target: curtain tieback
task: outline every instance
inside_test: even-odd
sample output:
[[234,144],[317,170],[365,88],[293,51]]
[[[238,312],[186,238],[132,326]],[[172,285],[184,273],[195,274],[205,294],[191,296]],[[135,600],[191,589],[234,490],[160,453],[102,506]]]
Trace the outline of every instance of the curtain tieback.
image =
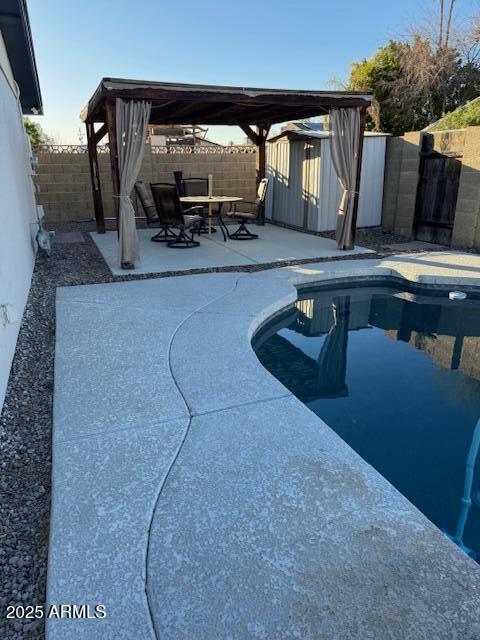
[[347,206],[351,199],[360,194],[354,189],[344,189],[338,212],[340,216],[346,213]]
[[113,195],[113,198],[127,198],[131,200],[131,199],[130,195]]

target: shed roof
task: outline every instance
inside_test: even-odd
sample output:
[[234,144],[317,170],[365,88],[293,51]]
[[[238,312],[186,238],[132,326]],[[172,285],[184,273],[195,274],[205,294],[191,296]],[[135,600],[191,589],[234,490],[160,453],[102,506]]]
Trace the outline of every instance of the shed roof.
[[[309,141],[327,138],[331,135],[329,130],[321,131],[309,131],[289,130],[285,130],[279,134],[268,139],[267,142],[271,143],[279,141],[281,139],[285,138],[292,141],[302,141],[300,140]],[[364,131],[364,137],[386,137],[392,135],[388,133]]]
[[269,125],[293,119],[304,118],[327,114],[330,109],[335,107],[370,106],[372,95],[358,92],[292,90],[171,83],[110,78],[103,78],[82,114],[82,119],[89,122],[105,122],[105,105],[107,99],[119,97],[125,99],[149,100],[152,104],[150,122],[154,124],[175,124],[179,122],[192,122],[209,125],[233,125],[244,124]]

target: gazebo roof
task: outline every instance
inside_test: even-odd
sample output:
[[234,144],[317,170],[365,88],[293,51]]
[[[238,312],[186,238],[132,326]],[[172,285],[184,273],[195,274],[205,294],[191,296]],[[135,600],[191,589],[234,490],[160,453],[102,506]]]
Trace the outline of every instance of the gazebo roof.
[[177,124],[181,121],[209,125],[244,125],[253,124],[266,126],[293,119],[304,118],[327,114],[329,109],[337,107],[368,107],[373,99],[370,94],[355,92],[331,91],[312,91],[183,84],[108,78],[103,78],[95,92],[82,112],[82,119],[87,122],[106,122],[106,101],[117,97],[134,100],[149,100],[152,104],[150,124]]

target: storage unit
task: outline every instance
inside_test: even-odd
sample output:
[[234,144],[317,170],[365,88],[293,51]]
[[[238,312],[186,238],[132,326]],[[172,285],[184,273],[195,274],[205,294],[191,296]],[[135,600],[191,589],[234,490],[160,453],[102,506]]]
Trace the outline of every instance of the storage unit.
[[[269,180],[266,204],[266,219],[310,231],[326,231],[335,229],[337,217],[342,191],[332,162],[329,132],[308,132],[287,130],[269,141],[267,148],[267,173]],[[365,132],[357,227],[379,226],[381,221],[386,140],[387,134]]]

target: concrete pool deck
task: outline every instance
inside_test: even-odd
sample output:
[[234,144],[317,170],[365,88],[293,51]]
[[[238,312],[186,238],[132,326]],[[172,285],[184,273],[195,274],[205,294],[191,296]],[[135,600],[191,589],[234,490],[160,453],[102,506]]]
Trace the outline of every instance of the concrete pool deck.
[[[163,243],[155,243],[150,240],[159,230],[154,228],[138,230],[140,249],[140,260],[131,274],[147,274],[171,271],[177,272],[203,268],[208,269],[212,268],[242,266],[290,260],[311,259],[322,259],[372,253],[372,250],[357,246],[352,251],[342,251],[337,248],[335,240],[267,224],[253,229],[260,237],[254,241],[241,241],[229,240],[225,243],[219,229],[209,240],[208,235],[200,235],[200,246],[187,250],[177,250],[169,248]],[[115,231],[109,231],[104,234],[90,233],[113,275],[125,275],[119,264],[117,235]]]
[[50,640],[89,639],[241,640],[396,639],[478,639],[480,635],[480,569],[383,478],[261,366],[250,345],[252,334],[265,319],[296,299],[296,286],[338,278],[383,276],[457,287],[480,286],[480,255],[445,252],[384,259],[311,264],[252,273],[217,273],[57,289],[57,342],[55,368],[52,516],[48,579],[48,603],[105,604],[108,617],[95,620],[48,619],[47,636]]

